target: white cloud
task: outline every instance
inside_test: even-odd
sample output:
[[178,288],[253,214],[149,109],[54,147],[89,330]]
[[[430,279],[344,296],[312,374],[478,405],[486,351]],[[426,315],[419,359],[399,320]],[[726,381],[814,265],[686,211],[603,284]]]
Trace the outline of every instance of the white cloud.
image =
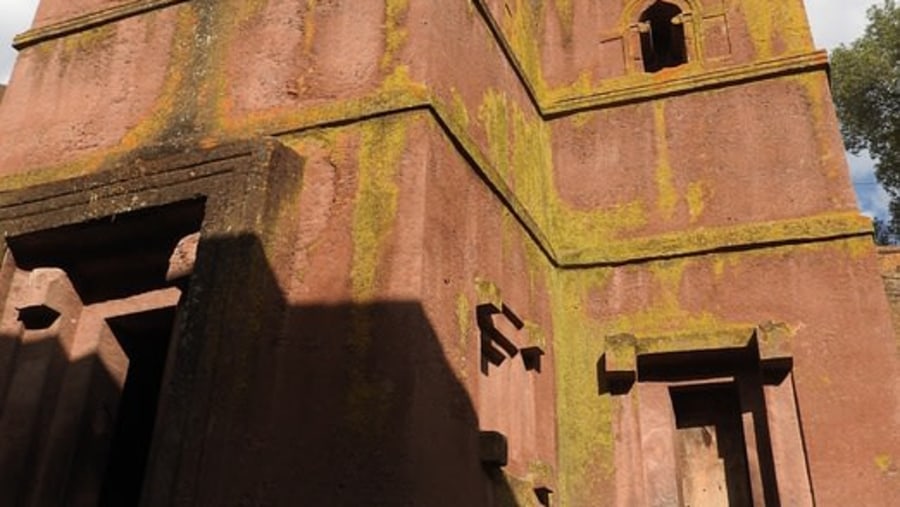
[[830,50],[839,44],[851,42],[862,34],[866,25],[866,11],[871,5],[882,4],[881,0],[805,0],[807,14],[816,45],[822,48]]
[[11,46],[12,40],[15,35],[28,29],[33,19],[39,0],[0,0],[0,83],[8,83],[16,55],[16,51]]
[[[881,4],[883,0],[805,0],[808,18],[816,45],[830,51],[840,44],[848,44],[863,34],[867,22],[866,11],[872,5]],[[866,152],[857,156],[847,153],[850,170],[850,175],[856,194],[858,205],[862,213],[869,216],[887,217],[890,198],[886,191],[875,182],[874,163]]]
[[850,170],[850,174],[856,194],[858,205],[862,213],[869,216],[887,217],[889,213],[889,207],[890,197],[884,189],[875,182],[874,163],[868,154],[864,153],[859,156],[848,154],[848,159]]

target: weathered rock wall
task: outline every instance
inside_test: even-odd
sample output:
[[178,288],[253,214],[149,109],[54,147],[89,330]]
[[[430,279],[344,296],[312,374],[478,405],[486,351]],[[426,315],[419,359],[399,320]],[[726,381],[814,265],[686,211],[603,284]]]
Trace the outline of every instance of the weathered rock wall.
[[[867,221],[855,210],[827,82],[825,55],[813,51],[800,0],[672,0],[685,15],[687,63],[646,73],[637,21],[652,2],[512,1],[157,0],[152,2],[44,0],[32,30],[16,39],[22,51],[0,111],[0,190],[12,210],[27,196],[43,214],[44,186],[72,180],[73,193],[91,202],[91,178],[142,172],[174,157],[209,203],[243,189],[204,188],[199,181],[216,173],[190,167],[208,167],[233,140],[271,138],[300,161],[302,177],[278,190],[285,207],[245,231],[258,243],[244,293],[230,283],[211,299],[243,332],[192,371],[170,370],[166,378],[185,418],[183,455],[154,442],[149,477],[167,503],[276,503],[350,505],[537,505],[546,487],[560,505],[663,505],[682,500],[685,470],[676,458],[676,390],[719,380],[738,393],[752,494],[769,502],[878,505],[898,492],[900,366]],[[163,172],[147,172],[147,185],[71,221],[141,210],[168,192]],[[484,466],[479,431],[498,431],[507,438],[506,467]],[[205,379],[188,395],[178,390],[181,374]],[[223,206],[224,236],[230,214],[253,208],[247,203]],[[611,384],[617,375],[632,376],[626,387]],[[208,233],[199,248],[224,240]]]

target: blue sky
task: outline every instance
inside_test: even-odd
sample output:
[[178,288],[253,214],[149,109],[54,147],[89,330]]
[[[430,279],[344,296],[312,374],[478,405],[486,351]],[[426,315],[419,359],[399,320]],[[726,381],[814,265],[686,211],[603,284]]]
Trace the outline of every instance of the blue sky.
[[[868,7],[877,3],[881,4],[881,0],[805,0],[810,23],[817,46],[830,50],[841,43],[848,43],[862,34],[866,22],[865,12]],[[0,83],[8,82],[15,57],[15,52],[10,45],[13,36],[27,29],[32,20],[39,0],[0,0]],[[851,177],[853,181],[861,211],[870,216],[886,216],[889,199],[885,191],[875,183],[872,161],[865,157],[855,157],[849,155]]]
[[[830,50],[842,43],[849,43],[862,34],[866,24],[865,12],[873,4],[882,4],[881,0],[805,0],[810,23],[817,46]],[[857,156],[848,153],[851,179],[854,183],[858,203],[863,214],[885,218],[888,214],[889,196],[879,184],[875,183],[874,164],[867,155]]]

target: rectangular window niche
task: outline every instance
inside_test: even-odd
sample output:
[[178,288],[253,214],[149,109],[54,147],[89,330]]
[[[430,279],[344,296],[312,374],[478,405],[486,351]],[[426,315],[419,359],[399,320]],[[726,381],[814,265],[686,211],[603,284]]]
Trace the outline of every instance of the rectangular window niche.
[[610,395],[617,406],[616,475],[620,490],[633,505],[724,505],[733,506],[812,505],[812,499],[805,450],[793,386],[791,346],[792,333],[787,326],[768,323],[754,328],[731,329],[702,335],[681,335],[641,337],[625,334],[606,337],[605,350],[598,363],[598,381],[601,394]]

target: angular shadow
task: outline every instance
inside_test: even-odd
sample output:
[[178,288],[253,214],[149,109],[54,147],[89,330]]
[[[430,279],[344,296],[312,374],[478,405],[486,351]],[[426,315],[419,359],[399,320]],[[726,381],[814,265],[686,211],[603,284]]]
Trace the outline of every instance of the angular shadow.
[[[201,237],[194,274],[178,306],[148,451],[121,426],[147,426],[153,408],[127,410],[131,422],[107,421],[98,437],[97,414],[110,414],[109,401],[119,402],[119,388],[94,355],[65,365],[63,350],[43,351],[57,367],[46,375],[37,406],[38,414],[67,413],[68,426],[46,433],[39,424],[31,426],[28,434],[1,436],[0,455],[12,457],[0,463],[0,492],[13,505],[31,504],[41,488],[52,486],[55,496],[49,504],[93,504],[111,481],[127,489],[123,495],[105,495],[101,505],[175,505],[482,506],[517,505],[502,470],[481,465],[478,418],[468,392],[457,377],[420,302],[411,301],[291,305],[280,290],[259,239],[252,235],[233,237]],[[146,336],[123,321],[111,327],[125,349],[141,354],[140,340],[161,339],[158,331]],[[1,417],[21,411],[21,405],[8,403],[18,395],[15,381],[0,384]],[[14,364],[35,345],[14,345],[5,338],[0,346],[0,364]],[[82,405],[59,404],[59,389],[82,389]],[[67,442],[66,452],[58,456],[43,451],[53,438]],[[121,454],[147,453],[146,459],[116,459]],[[107,470],[112,459],[123,467]],[[89,378],[72,384],[73,375]],[[138,328],[156,328],[144,321]],[[11,453],[11,439],[20,445]],[[172,315],[160,315],[170,325]],[[146,473],[136,469],[146,463]]]
[[48,338],[22,344],[15,336],[1,336],[0,341],[0,366],[5,374],[0,385],[0,492],[4,505],[107,505],[99,502],[116,425],[115,417],[119,407],[120,386],[95,354],[72,361],[56,339]]

